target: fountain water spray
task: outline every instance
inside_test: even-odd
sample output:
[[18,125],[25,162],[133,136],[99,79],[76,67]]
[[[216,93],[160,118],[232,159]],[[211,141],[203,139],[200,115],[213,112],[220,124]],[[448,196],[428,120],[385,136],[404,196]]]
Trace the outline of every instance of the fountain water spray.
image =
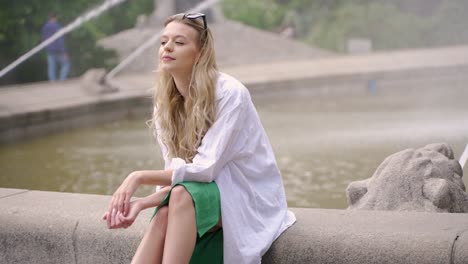
[[460,157],[459,162],[462,168],[465,166],[468,159],[468,144],[467,144],[464,150],[464,151]]
[[[162,32],[162,31],[152,37],[146,41],[128,56],[106,75],[104,81],[112,87],[115,86],[110,83],[110,79],[112,78],[125,67],[128,65],[137,57],[143,52],[155,44],[159,39]],[[185,12],[188,13],[192,13],[199,12],[205,9],[210,7],[220,1],[218,0],[207,0],[200,3],[191,9]]]
[[64,35],[78,27],[82,24],[98,16],[105,11],[127,0],[106,0],[104,3],[85,14],[78,17],[71,23],[57,32],[49,38],[42,42],[31,50],[20,57],[1,71],[0,72],[0,78],[20,64],[51,43]]

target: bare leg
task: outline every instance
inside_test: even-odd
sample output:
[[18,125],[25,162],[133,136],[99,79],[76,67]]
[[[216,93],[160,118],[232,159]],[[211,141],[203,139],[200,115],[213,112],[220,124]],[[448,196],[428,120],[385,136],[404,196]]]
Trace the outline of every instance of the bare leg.
[[162,263],[162,261],[166,232],[168,221],[168,214],[169,210],[167,206],[159,208],[155,216],[151,221],[149,227],[144,236],[138,248],[132,261],[132,264],[136,264],[149,263],[153,264],[158,263]]
[[169,205],[169,212],[166,239],[164,247],[163,263],[170,264],[188,264],[192,255],[195,246],[197,233],[196,225],[195,210],[192,198],[183,186],[177,186],[172,189]]

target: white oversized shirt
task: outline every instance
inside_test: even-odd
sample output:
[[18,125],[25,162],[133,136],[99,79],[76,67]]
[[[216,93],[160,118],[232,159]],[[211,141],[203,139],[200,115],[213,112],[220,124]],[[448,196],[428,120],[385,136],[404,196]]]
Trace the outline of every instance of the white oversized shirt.
[[220,191],[224,246],[224,264],[258,264],[275,239],[296,220],[294,214],[288,211],[282,179],[271,146],[249,94],[245,86],[234,78],[224,73],[219,73],[216,85],[216,106],[217,112],[216,119],[205,135],[192,163],[187,163],[182,159],[178,158],[168,159],[166,147],[159,141],[164,159],[166,169],[173,169],[172,185],[185,181],[208,182],[215,181]]

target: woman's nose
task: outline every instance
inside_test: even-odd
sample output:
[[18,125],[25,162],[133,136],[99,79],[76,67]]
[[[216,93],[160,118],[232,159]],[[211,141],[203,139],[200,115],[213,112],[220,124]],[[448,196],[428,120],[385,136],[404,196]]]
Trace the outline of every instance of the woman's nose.
[[167,51],[172,51],[173,49],[173,44],[172,46],[171,42],[167,42],[164,46],[164,50]]

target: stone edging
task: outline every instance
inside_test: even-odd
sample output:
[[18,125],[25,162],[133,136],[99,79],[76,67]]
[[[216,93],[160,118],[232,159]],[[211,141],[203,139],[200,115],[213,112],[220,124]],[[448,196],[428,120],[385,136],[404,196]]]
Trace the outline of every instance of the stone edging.
[[[361,211],[290,208],[296,215],[298,221],[281,236],[263,258],[265,264],[299,263],[468,263],[468,227],[467,214],[440,214],[434,213]],[[34,191],[0,188],[0,263],[129,263],[148,223],[151,210],[143,211],[133,226],[125,230],[108,230],[100,219],[110,197],[101,195],[79,194]]]

